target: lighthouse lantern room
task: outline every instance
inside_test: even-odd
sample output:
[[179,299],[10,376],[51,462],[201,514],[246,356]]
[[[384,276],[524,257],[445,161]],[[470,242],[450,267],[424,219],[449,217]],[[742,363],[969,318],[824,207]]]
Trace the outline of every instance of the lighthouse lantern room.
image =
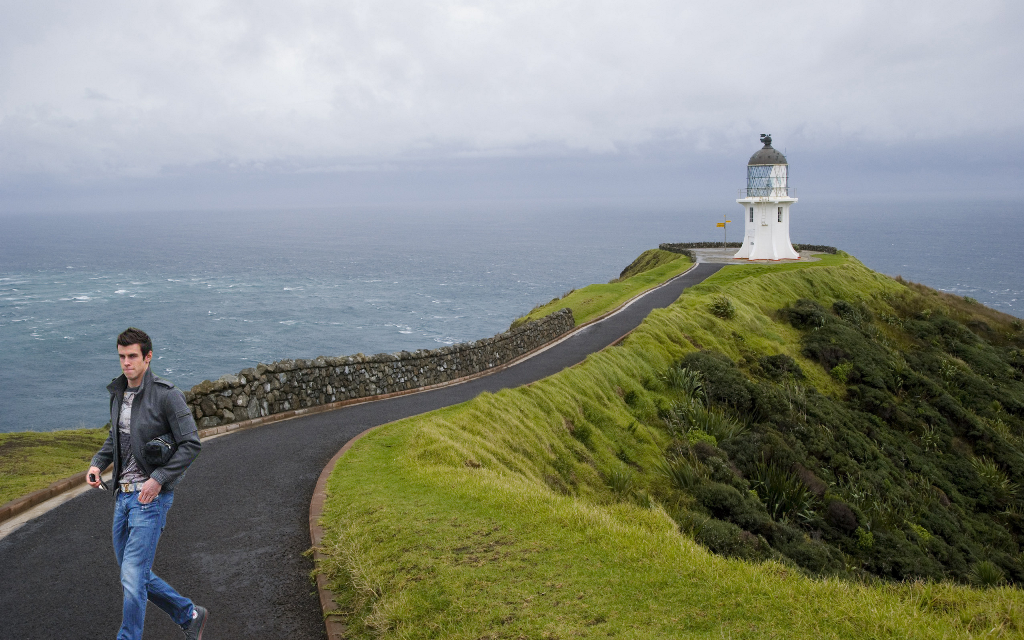
[[791,205],[796,202],[795,191],[788,186],[788,164],[784,155],[772,147],[770,134],[761,134],[761,142],[765,145],[753,155],[748,162],[746,190],[741,190],[741,197],[735,201],[742,206],[744,211],[745,232],[741,249],[734,255],[734,259],[765,260],[800,259],[799,255],[791,245],[789,227],[789,210]]

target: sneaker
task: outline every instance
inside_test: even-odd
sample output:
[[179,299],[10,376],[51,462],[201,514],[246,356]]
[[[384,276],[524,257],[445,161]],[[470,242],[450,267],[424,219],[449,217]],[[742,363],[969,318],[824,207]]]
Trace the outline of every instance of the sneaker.
[[203,607],[196,605],[195,608],[196,616],[186,625],[182,625],[186,640],[201,640],[203,632],[208,615],[208,611]]

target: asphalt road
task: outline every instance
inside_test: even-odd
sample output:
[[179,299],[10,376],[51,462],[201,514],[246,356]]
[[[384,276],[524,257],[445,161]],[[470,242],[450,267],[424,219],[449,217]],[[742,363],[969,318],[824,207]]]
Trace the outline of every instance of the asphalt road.
[[[178,487],[153,570],[187,597],[211,610],[204,638],[317,640],[326,636],[311,574],[313,562],[302,555],[309,547],[308,510],[317,478],[328,461],[350,438],[374,426],[469,400],[484,391],[492,392],[533,382],[576,364],[630,332],[654,309],[670,305],[687,288],[716,272],[722,265],[704,263],[647,295],[616,315],[588,327],[545,352],[500,372],[447,388],[353,406],[258,427],[204,442],[202,453]],[[0,541],[0,639],[113,639],[120,623],[121,599],[119,579],[110,539],[113,499],[103,491],[90,491],[33,520]],[[153,605],[147,610],[146,639],[181,638],[181,630]]]

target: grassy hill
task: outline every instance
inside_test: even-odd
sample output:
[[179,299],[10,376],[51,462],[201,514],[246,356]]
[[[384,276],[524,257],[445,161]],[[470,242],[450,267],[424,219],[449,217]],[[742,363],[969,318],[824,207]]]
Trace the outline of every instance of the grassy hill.
[[692,264],[691,260],[684,255],[654,248],[645,252],[623,270],[619,277],[606,284],[593,284],[578,290],[571,290],[562,297],[536,307],[527,314],[517,319],[512,323],[511,328],[532,320],[537,320],[565,307],[572,308],[577,326],[597,318],[644,291],[686,271]]
[[1017,586],[1024,578],[1024,454],[1024,335],[1019,321],[972,302],[878,275],[843,253],[812,264],[728,267],[663,310],[655,311],[626,341],[541,382],[382,427],[357,443],[338,465],[329,483],[324,570],[341,596],[339,607],[353,637],[534,638],[604,637],[863,638],[1018,637],[1024,627],[1024,598]]

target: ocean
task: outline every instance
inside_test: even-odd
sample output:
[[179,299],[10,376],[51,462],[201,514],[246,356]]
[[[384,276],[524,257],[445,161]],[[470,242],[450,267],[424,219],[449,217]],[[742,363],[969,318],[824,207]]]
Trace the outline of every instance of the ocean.
[[[662,243],[720,239],[714,224],[730,213],[730,241],[743,234],[740,209],[726,200],[720,208],[543,204],[329,210],[107,214],[9,214],[0,216],[0,432],[97,427],[107,421],[105,384],[119,373],[114,340],[129,325],[147,330],[154,340],[153,371],[186,389],[201,381],[280,359],[426,349],[483,338],[504,331],[515,318],[569,290],[612,279],[641,252]],[[1013,202],[815,203],[812,197],[793,206],[792,241],[833,245],[849,252],[873,269],[974,298],[1004,312],[1024,318],[1024,267],[1014,231],[1022,216]]]

